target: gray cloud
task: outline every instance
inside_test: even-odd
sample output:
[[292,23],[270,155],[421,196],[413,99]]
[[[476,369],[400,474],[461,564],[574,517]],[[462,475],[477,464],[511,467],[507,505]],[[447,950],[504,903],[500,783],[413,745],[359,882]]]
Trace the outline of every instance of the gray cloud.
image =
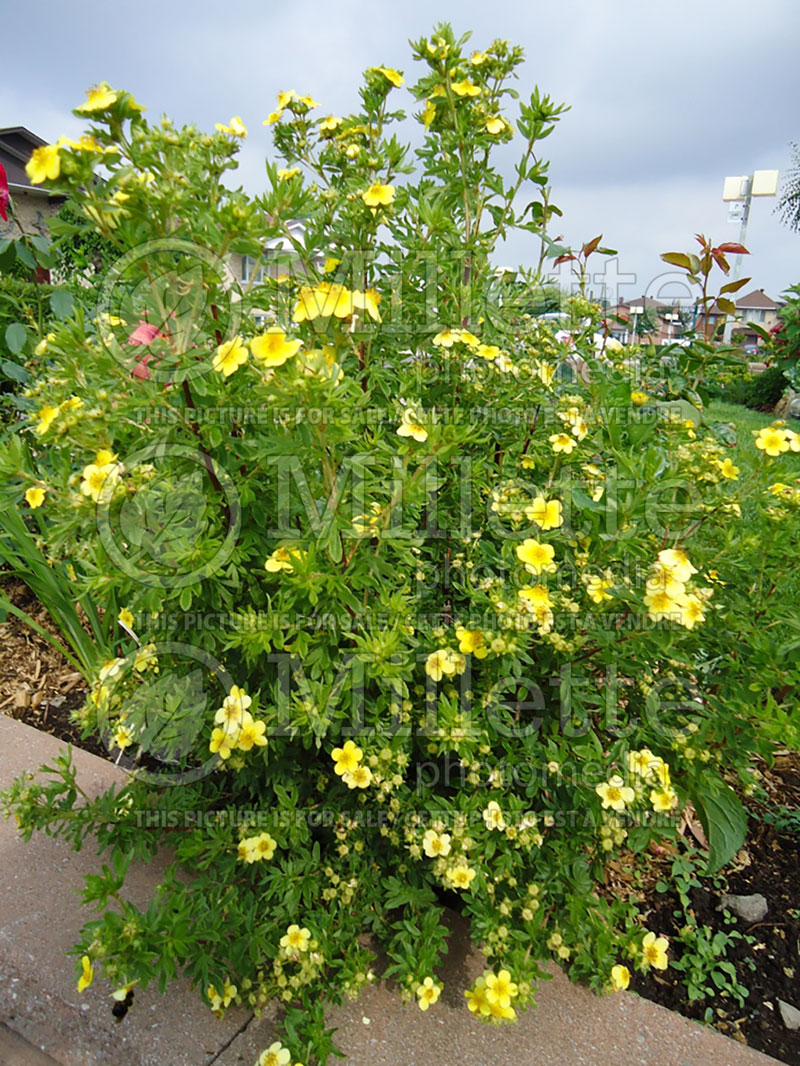
[[[499,5],[445,0],[435,10],[421,0],[401,4],[384,0],[341,0],[329,5],[310,0],[279,4],[260,0],[172,2],[143,0],[134,7],[97,0],[67,6],[54,0],[40,0],[35,9],[40,33],[31,33],[31,11],[15,5],[3,14],[4,39],[18,44],[5,50],[0,97],[3,125],[23,124],[50,139],[81,128],[70,112],[90,84],[103,79],[132,90],[154,120],[164,111],[179,122],[195,121],[206,128],[238,112],[252,129],[243,151],[239,177],[252,192],[258,189],[270,138],[261,125],[279,90],[290,87],[313,94],[327,112],[353,110],[361,70],[381,62],[399,67],[414,79],[407,39],[430,31],[436,19],[449,19],[459,31],[473,28],[476,47],[497,36],[522,44],[527,56],[518,87],[526,95],[535,84],[572,107],[544,148],[551,158],[555,200],[565,211],[562,230],[575,243],[601,232],[620,253],[620,267],[644,281],[660,273],[659,251],[687,248],[698,229],[721,241],[737,236],[719,196],[724,175],[785,166],[789,163],[788,141],[800,139],[800,73],[796,61],[800,8],[793,0],[763,0],[757,7],[747,0],[656,0],[646,6],[633,0],[568,0]],[[754,204],[748,241],[752,251],[747,273],[774,295],[800,279],[800,239],[783,228],[772,213],[774,200]],[[537,251],[530,239],[513,238],[501,252],[502,261],[534,261]]]

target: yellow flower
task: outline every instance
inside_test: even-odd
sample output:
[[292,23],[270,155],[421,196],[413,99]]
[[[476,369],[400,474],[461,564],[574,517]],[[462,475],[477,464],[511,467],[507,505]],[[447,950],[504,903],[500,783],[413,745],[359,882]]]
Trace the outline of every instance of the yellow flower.
[[607,783],[602,783],[595,786],[595,791],[601,798],[601,805],[603,809],[612,809],[618,812],[624,811],[626,804],[633,802],[635,795],[633,788],[624,785],[622,778],[618,775],[613,775]]
[[35,149],[25,167],[27,174],[33,185],[40,184],[47,180],[56,180],[60,174],[60,158],[58,145],[45,145]]
[[358,290],[354,290],[351,295],[353,308],[357,310],[365,310],[374,321],[381,322],[381,318],[378,306],[381,300],[380,294],[373,289],[368,289],[363,293]]
[[293,924],[288,927],[286,934],[280,940],[280,946],[288,952],[295,953],[300,953],[308,950],[309,942],[311,935],[310,930],[304,927],[300,928],[297,924]]
[[283,546],[279,546],[272,553],[265,562],[265,569],[271,573],[276,573],[282,571],[293,572],[292,558],[302,558],[302,553],[300,549]]
[[629,772],[646,778],[661,765],[663,761],[648,748],[645,748],[637,751],[630,751],[628,755],[628,764]]
[[249,344],[250,350],[256,360],[264,367],[274,367],[282,365],[297,353],[303,343],[299,340],[287,340],[285,332],[279,327],[272,327],[263,334],[250,340]]
[[544,497],[538,495],[534,500],[532,505],[525,510],[526,516],[545,531],[563,526],[562,503],[557,500],[546,501]]
[[451,836],[446,833],[439,833],[432,829],[428,829],[425,833],[423,839],[423,849],[426,855],[430,858],[446,857],[451,852]]
[[302,96],[297,96],[298,101],[310,109],[316,108],[319,104],[309,95],[304,95]]
[[319,316],[345,318],[352,314],[354,309],[354,294],[340,284],[334,284],[327,282],[322,282],[314,289],[303,287],[300,291],[298,301],[293,314],[293,321],[298,323],[312,320]]
[[326,132],[331,132],[336,130],[342,123],[342,119],[331,115],[329,115],[320,122],[320,130]]
[[672,810],[677,804],[678,798],[675,792],[669,787],[664,787],[659,789],[652,789],[650,792],[650,801],[655,812],[667,812]]
[[614,587],[614,581],[600,576],[589,576],[585,578],[586,590],[588,597],[596,604],[600,604],[612,598],[606,590]]
[[639,391],[633,391],[630,396],[631,402],[636,406],[641,406],[648,402],[648,397],[646,393]]
[[642,961],[644,967],[652,966],[660,970],[665,970],[668,965],[667,953],[668,945],[668,940],[664,937],[656,937],[655,933],[651,932],[647,932],[642,943]]
[[356,771],[363,758],[363,752],[361,748],[357,747],[352,740],[347,740],[342,748],[334,748],[331,754],[334,761],[334,769],[336,774],[340,776],[347,774],[351,774]]
[[345,773],[342,777],[342,779],[349,789],[362,788],[367,788],[372,783],[373,777],[372,772],[369,767],[362,765],[358,765],[353,771]]
[[422,121],[426,129],[429,129],[436,116],[436,107],[432,100],[428,99],[426,101],[425,107],[422,113]]
[[119,480],[119,472],[117,464],[112,463],[101,466],[90,464],[85,467],[82,473],[82,479],[80,487],[81,494],[88,497],[97,502],[103,494],[106,500]]
[[31,509],[38,509],[43,503],[45,498],[46,490],[38,486],[27,489],[25,493],[25,499]]
[[279,168],[277,174],[278,180],[287,181],[301,173],[300,167],[295,166],[290,168]]
[[404,79],[398,71],[392,68],[380,67],[371,68],[371,70],[377,71],[385,76],[394,87],[401,87],[404,83]]
[[544,572],[555,572],[556,566],[554,562],[554,548],[548,544],[542,544],[534,539],[529,538],[524,540],[522,544],[516,547],[516,555],[525,565],[528,572],[538,575]]
[[511,980],[511,976],[508,970],[503,969],[496,975],[490,972],[484,973],[486,992],[486,997],[490,1005],[498,1005],[502,1007],[508,1007],[512,999],[518,995],[518,985]]
[[456,637],[459,642],[459,652],[466,654],[474,654],[476,658],[481,659],[485,658],[488,653],[483,632],[479,629],[472,630],[462,627],[457,627],[455,633]]
[[796,453],[800,452],[800,434],[786,428],[785,434],[791,450]]
[[552,448],[555,453],[560,453],[569,454],[574,450],[576,443],[572,437],[564,433],[550,435],[548,439],[552,443]]
[[692,595],[685,598],[681,605],[680,623],[688,629],[693,629],[696,624],[705,620],[704,603],[697,595]]
[[118,617],[118,621],[128,629],[132,629],[134,625],[134,617],[131,611],[127,607],[123,607],[119,612]]
[[396,431],[397,435],[404,437],[412,437],[419,442],[424,442],[428,436],[428,431],[421,422],[418,415],[409,409],[405,409],[403,413],[401,423]]
[[471,55],[470,61],[473,65],[478,66],[482,64],[487,61],[488,56],[484,52],[480,51],[476,51]]
[[277,98],[278,108],[282,110],[295,98],[297,97],[297,93],[293,90],[289,90],[285,91],[278,92]]
[[417,987],[416,993],[420,1010],[427,1011],[431,1005],[435,1004],[439,1000],[441,992],[441,987],[434,983],[433,979],[429,976]]
[[271,112],[266,119],[261,123],[264,125],[269,125],[273,124],[277,122],[281,119],[283,113],[283,109],[279,109]]
[[631,975],[627,967],[620,964],[612,966],[610,974],[612,986],[615,991],[619,991],[627,989],[630,983]]
[[555,374],[555,368],[539,360],[534,360],[534,367],[537,375],[542,382],[546,387],[550,387],[552,381]]
[[96,451],[95,464],[100,467],[115,463],[118,457],[116,453],[109,449],[100,449]]
[[460,864],[449,869],[446,876],[452,887],[466,890],[470,888],[476,874],[474,869],[464,864]]
[[476,350],[476,354],[485,359],[490,360],[496,360],[501,354],[501,350],[498,346],[482,344],[479,344]]
[[114,738],[114,742],[116,746],[123,750],[132,745],[134,741],[133,733],[130,729],[120,724],[117,729]]
[[456,329],[445,329],[437,334],[433,339],[433,345],[446,348],[450,348],[460,340],[460,330]]
[[488,1016],[490,1012],[489,1002],[486,993],[486,983],[485,978],[479,977],[471,988],[466,990],[464,994],[467,999],[467,1004],[469,1011],[473,1014],[484,1017]]
[[681,600],[672,597],[667,589],[660,584],[648,591],[644,597],[644,603],[648,610],[649,617],[654,621],[659,621],[663,619],[672,620],[679,620],[682,608]]
[[765,427],[760,430],[755,441],[755,447],[763,451],[769,456],[776,457],[782,453],[788,451],[790,447],[790,442],[787,438],[785,430],[772,427]]
[[684,551],[680,549],[666,549],[659,552],[657,558],[658,566],[681,584],[690,580],[692,576],[699,571],[692,565]]
[[81,993],[93,983],[94,973],[89,955],[82,955],[81,962],[82,972],[77,985],[78,992]]
[[487,829],[492,830],[496,829],[502,831],[506,829],[506,823],[499,805],[496,801],[490,801],[487,806],[482,812],[482,816]]
[[737,466],[735,466],[730,458],[726,458],[723,460],[716,460],[716,464],[715,464],[724,478],[737,481],[740,470]]
[[84,114],[107,109],[113,105],[118,99],[117,93],[111,89],[107,82],[102,82],[88,90],[87,97],[84,103],[75,109],[78,113]]
[[273,856],[277,846],[276,842],[268,832],[263,832],[255,836],[242,839],[237,846],[237,854],[238,858],[250,864],[266,859],[270,860]]
[[394,186],[375,183],[368,189],[362,193],[362,199],[367,206],[373,207],[382,206],[389,206],[393,201],[395,194]]
[[289,1050],[284,1047],[277,1041],[272,1044],[266,1050],[261,1052],[257,1061],[257,1066],[286,1066],[290,1063],[291,1057]]
[[217,122],[214,127],[221,132],[230,134],[236,137],[243,138],[247,136],[247,128],[244,124],[240,116],[235,116],[230,119],[228,126]]
[[534,609],[549,609],[552,605],[552,601],[548,589],[540,584],[524,587],[519,590],[518,596],[522,599]]
[[236,733],[232,734],[225,729],[220,727],[216,727],[212,731],[209,744],[209,751],[213,754],[219,754],[220,758],[224,760],[230,757],[233,748],[236,742]]
[[249,355],[248,349],[241,337],[237,336],[231,340],[219,345],[212,361],[213,369],[222,373],[225,377],[229,377],[242,365],[247,362]]
[[461,97],[474,97],[481,94],[481,89],[468,79],[464,79],[460,81],[452,83],[452,88],[455,94]]
[[463,672],[466,666],[466,658],[449,647],[444,647],[430,654],[427,658],[425,666],[426,673],[435,681],[440,681],[443,676],[452,677]]
[[490,116],[485,123],[485,128],[488,133],[492,135],[498,135],[503,132],[508,128],[507,122],[502,118],[498,116]]
[[266,730],[266,722],[259,720],[254,720],[251,719],[244,721],[237,735],[237,746],[240,751],[250,751],[254,746],[259,747],[266,746],[267,740],[264,734]]

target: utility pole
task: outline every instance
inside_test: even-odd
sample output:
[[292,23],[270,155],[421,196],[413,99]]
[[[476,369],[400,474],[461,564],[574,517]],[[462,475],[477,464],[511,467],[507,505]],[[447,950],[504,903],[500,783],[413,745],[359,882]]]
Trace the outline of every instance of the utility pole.
[[[728,222],[739,222],[738,243],[744,245],[746,237],[752,198],[756,196],[776,196],[778,187],[779,172],[775,170],[756,171],[750,176],[742,176],[726,177],[724,181],[722,200],[730,203]],[[723,338],[723,343],[730,345],[734,323],[733,317],[729,316],[726,320]],[[731,281],[735,281],[741,276],[742,262],[742,254],[735,257]]]

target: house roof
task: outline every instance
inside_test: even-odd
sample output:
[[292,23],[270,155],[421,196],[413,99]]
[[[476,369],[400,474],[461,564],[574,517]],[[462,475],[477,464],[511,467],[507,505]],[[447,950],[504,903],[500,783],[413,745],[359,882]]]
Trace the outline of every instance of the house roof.
[[763,289],[756,289],[735,301],[736,307],[742,309],[764,309],[777,310],[781,305],[766,295]]
[[35,148],[44,146],[47,142],[23,126],[0,128],[0,161],[5,168],[9,184],[31,188],[31,183],[25,171],[25,166]]

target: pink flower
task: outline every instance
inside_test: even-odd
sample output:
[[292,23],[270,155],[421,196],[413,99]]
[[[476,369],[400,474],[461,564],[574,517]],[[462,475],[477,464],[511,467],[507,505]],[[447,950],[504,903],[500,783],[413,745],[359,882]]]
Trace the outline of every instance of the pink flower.
[[145,321],[141,321],[129,336],[127,344],[132,345],[149,345],[156,337],[165,338],[167,335],[162,332],[158,327]]

